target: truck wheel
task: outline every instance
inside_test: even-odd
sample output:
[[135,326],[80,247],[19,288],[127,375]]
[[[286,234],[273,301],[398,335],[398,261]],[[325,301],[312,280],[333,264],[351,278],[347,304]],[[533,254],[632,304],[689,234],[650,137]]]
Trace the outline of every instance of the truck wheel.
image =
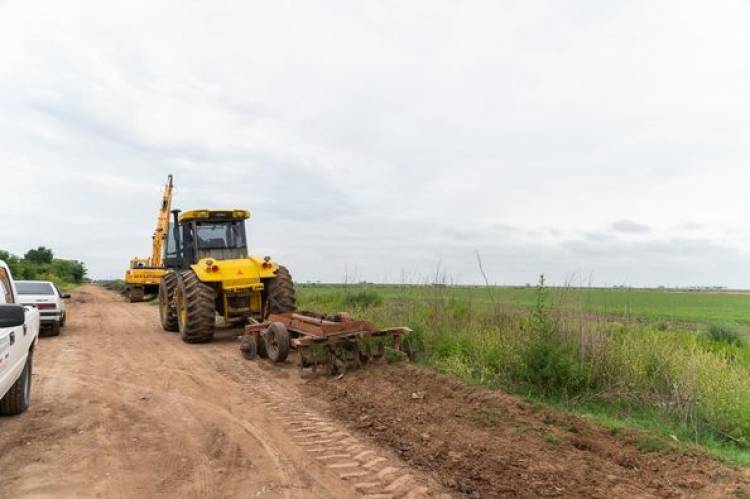
[[215,322],[215,294],[213,289],[200,281],[192,270],[179,272],[175,294],[176,302],[178,327],[183,341],[190,343],[195,343],[212,341]]
[[66,313],[63,313],[59,322],[59,324],[60,328],[65,327],[66,319],[67,318]]
[[271,324],[263,335],[263,340],[268,357],[272,361],[276,363],[285,361],[289,352],[289,334],[287,329],[282,322],[273,322]]
[[163,329],[167,331],[174,332],[179,331],[176,308],[174,305],[174,295],[177,284],[178,273],[170,272],[161,277],[160,282],[158,295],[159,301],[159,309],[160,319]]
[[286,267],[280,266],[275,278],[269,280],[267,286],[267,311],[271,313],[277,313],[294,312],[296,309],[296,295],[293,281],[290,273]]
[[145,292],[143,287],[138,286],[128,287],[128,298],[131,303],[140,302],[144,301]]
[[27,410],[29,406],[31,388],[32,372],[32,352],[29,352],[26,363],[20,377],[0,401],[0,415],[17,415]]
[[51,323],[51,331],[50,336],[59,336],[60,332],[60,323],[57,321],[55,321]]

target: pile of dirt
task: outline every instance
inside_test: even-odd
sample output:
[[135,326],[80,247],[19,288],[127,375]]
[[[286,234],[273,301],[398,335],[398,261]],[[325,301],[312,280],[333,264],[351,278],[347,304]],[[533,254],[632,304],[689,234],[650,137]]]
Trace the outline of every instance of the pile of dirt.
[[666,446],[652,437],[632,431],[614,434],[589,422],[510,395],[467,385],[453,378],[411,366],[397,365],[354,372],[339,380],[319,378],[306,382],[307,396],[327,401],[331,415],[395,451],[407,463],[433,473],[444,485],[469,497],[525,496],[648,497],[713,496],[742,495],[750,491],[750,482],[741,472],[727,467],[699,452],[687,452]]

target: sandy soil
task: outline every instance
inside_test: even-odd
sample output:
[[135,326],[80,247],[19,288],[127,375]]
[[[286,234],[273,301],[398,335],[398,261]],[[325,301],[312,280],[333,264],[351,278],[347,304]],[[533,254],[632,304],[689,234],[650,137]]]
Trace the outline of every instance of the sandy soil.
[[303,382],[292,365],[277,367],[242,359],[235,338],[226,337],[210,344],[185,345],[177,334],[164,332],[158,324],[158,310],[149,303],[131,304],[112,292],[88,285],[74,294],[68,315],[68,323],[60,337],[40,338],[34,361],[32,408],[22,416],[0,419],[0,497],[333,497],[419,497],[443,495],[444,489],[424,473],[412,469],[396,456],[350,431],[344,425],[323,414],[325,404],[312,408],[299,389]]

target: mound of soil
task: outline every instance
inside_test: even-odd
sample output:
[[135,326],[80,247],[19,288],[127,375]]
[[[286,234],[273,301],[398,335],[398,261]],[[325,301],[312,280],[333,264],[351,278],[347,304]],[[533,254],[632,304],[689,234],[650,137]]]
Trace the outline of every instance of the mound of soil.
[[468,497],[526,496],[605,497],[662,497],[743,495],[750,491],[750,482],[741,471],[732,469],[699,452],[686,452],[672,448],[649,436],[630,431],[616,435],[581,418],[565,414],[511,395],[467,385],[453,378],[425,369],[402,365],[384,366],[350,373],[340,380],[318,378],[306,382],[306,396],[327,400],[331,414],[374,440],[391,448],[407,463],[434,474],[444,485]]

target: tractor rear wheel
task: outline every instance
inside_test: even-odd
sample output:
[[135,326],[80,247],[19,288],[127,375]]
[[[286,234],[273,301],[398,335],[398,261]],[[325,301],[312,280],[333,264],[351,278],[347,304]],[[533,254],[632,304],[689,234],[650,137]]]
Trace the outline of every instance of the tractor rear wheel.
[[290,273],[287,268],[283,266],[279,266],[276,276],[267,283],[267,313],[279,313],[292,312],[296,311],[296,295],[293,281]]
[[174,304],[174,295],[176,288],[178,275],[173,271],[162,276],[160,280],[158,295],[160,320],[164,330],[172,332],[178,331],[177,315],[176,308]]
[[215,321],[215,294],[213,289],[199,280],[195,273],[191,269],[178,274],[177,284],[175,297],[178,327],[183,341],[190,343],[195,343],[211,341],[213,337]]

